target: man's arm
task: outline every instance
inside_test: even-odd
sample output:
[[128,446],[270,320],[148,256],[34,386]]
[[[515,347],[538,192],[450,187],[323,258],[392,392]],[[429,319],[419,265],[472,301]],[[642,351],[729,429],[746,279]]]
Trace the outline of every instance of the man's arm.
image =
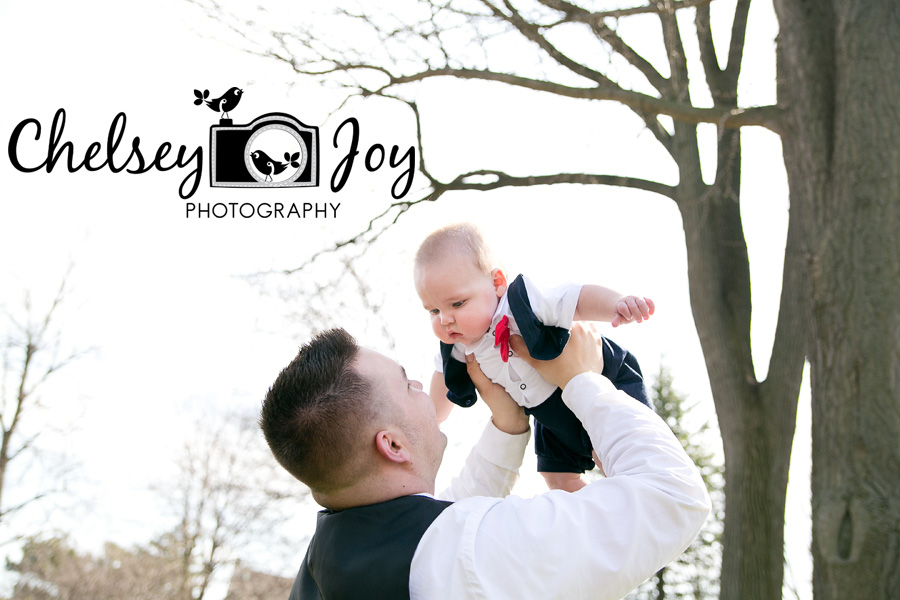
[[[500,543],[473,543],[476,577],[487,598],[494,597],[502,588],[509,597],[523,598],[611,599],[623,596],[683,552],[702,528],[709,513],[709,501],[705,486],[697,470],[665,423],[654,413],[613,388],[610,382],[601,376],[587,372],[569,380],[563,394],[564,401],[585,424],[608,476],[575,493],[550,492],[525,501],[511,497],[487,511],[479,524],[478,537]],[[518,565],[516,577],[511,581],[495,578],[497,572],[508,564]]]
[[472,355],[468,355],[466,364],[468,373],[482,399],[491,410],[492,416],[480,439],[471,452],[460,475],[453,479],[449,487],[438,495],[439,499],[454,500],[475,496],[502,497],[507,496],[518,479],[518,472],[522,462],[530,431],[528,417],[501,386],[490,381],[483,373]]
[[569,343],[560,358],[535,365],[546,379],[564,388],[563,400],[582,421],[609,476],[573,493],[552,491],[527,500],[511,496],[503,500],[471,498],[446,509],[423,536],[413,563],[410,591],[447,589],[446,598],[505,597],[541,600],[553,598],[596,600],[620,598],[677,556],[693,541],[709,514],[709,497],[698,471],[664,422],[654,413],[615,389],[607,379],[586,370],[602,367],[602,351],[594,338],[576,323]]

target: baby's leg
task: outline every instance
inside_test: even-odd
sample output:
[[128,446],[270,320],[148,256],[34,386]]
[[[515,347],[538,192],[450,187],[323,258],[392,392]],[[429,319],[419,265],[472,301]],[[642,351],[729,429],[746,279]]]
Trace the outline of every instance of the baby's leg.
[[[594,467],[593,461],[575,450],[561,438],[541,421],[536,417],[538,411],[534,411],[535,417],[533,428],[534,445],[537,456],[537,463],[538,471],[543,477],[549,488],[553,490],[557,489],[572,492],[577,491],[586,486],[587,482],[581,477],[581,473]],[[580,429],[580,423],[574,415],[569,412],[575,427]],[[567,441],[572,442],[577,436],[576,442],[583,442],[579,433],[578,436],[570,435]],[[564,422],[563,426],[573,424]],[[546,412],[541,414],[546,417]]]
[[552,491],[557,489],[570,492],[574,492],[579,490],[586,486],[587,482],[577,473],[540,472],[548,486]]

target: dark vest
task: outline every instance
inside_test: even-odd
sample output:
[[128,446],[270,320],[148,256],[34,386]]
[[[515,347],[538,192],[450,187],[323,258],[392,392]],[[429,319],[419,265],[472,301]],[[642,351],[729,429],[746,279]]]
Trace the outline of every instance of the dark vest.
[[338,511],[323,510],[318,515],[316,529],[290,594],[289,600],[401,600],[409,598],[410,564],[421,537],[432,523],[450,503],[423,496],[406,496],[382,503]]

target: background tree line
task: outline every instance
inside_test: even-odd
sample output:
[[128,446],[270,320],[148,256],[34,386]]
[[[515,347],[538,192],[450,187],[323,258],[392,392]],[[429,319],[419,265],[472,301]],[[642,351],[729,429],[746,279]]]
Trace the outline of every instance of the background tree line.
[[[169,528],[150,541],[126,547],[108,541],[100,554],[87,551],[65,533],[19,533],[20,559],[7,561],[5,569],[15,579],[8,600],[120,600],[199,600],[220,598],[223,574],[231,573],[225,600],[260,600],[287,596],[293,577],[268,575],[242,564],[242,558],[256,564],[294,559],[302,553],[295,536],[279,533],[288,529],[292,511],[315,511],[312,505],[302,506],[297,490],[302,487],[285,475],[268,453],[252,415],[213,413],[201,414],[179,454],[174,477],[153,487],[167,508]],[[677,561],[664,569],[631,596],[636,599],[707,598],[716,594],[720,564],[721,496],[721,467],[703,441],[708,422],[695,431],[686,429],[687,399],[673,388],[673,376],[663,367],[649,391],[654,405],[702,470],[714,500],[715,514],[695,544]],[[49,331],[60,332],[53,316],[64,297],[58,296],[32,336],[26,335],[25,353],[4,362],[6,374],[28,382],[28,365],[41,362],[60,339],[51,335],[53,345],[45,341]],[[38,492],[30,501],[52,505],[55,498]],[[64,395],[46,399],[50,405],[68,400]],[[19,332],[13,327],[9,330],[8,347]],[[28,426],[40,428],[40,418],[33,418]],[[25,386],[32,393],[37,393],[40,386]],[[22,403],[16,414],[22,419]]]
[[[78,497],[63,484],[81,477],[75,453],[68,448],[66,461],[45,460],[55,452],[40,442],[56,420],[51,414],[76,400],[67,389],[49,386],[61,369],[77,370],[85,351],[68,349],[78,340],[67,339],[65,308],[70,279],[67,273],[46,307],[26,292],[21,309],[5,308],[0,329],[2,360],[0,364],[0,423],[3,437],[0,446],[0,528],[2,545],[19,547],[21,559],[7,561],[6,570],[15,576],[11,598],[22,600],[132,598],[198,600],[208,597],[208,590],[241,558],[275,568],[296,555],[297,535],[289,535],[291,520],[307,498],[307,490],[287,475],[271,457],[256,423],[257,415],[208,410],[198,416],[179,454],[173,477],[152,486],[166,509],[159,515],[140,515],[158,521],[163,532],[155,539],[129,549],[107,542],[101,556],[93,556],[64,534],[38,526],[30,532],[15,520],[24,509],[66,510],[90,500]],[[77,422],[60,426],[62,435]]]

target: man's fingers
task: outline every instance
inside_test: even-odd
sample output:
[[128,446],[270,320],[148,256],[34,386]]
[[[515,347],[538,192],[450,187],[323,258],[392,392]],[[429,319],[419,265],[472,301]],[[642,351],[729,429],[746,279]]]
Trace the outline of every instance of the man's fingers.
[[601,374],[603,367],[603,357],[602,350],[603,346],[602,337],[595,322],[574,322],[570,331],[570,337],[563,354],[569,353],[573,360],[581,361],[584,371],[593,371]]
[[510,335],[509,342],[511,348],[517,356],[529,362],[529,364],[533,364],[534,360],[528,351],[527,346],[523,338],[519,335]]
[[485,385],[490,385],[492,382],[486,377],[472,354],[468,354],[466,357],[466,366],[468,374],[473,383],[478,390],[484,389]]
[[520,434],[528,431],[529,425],[528,417],[524,412],[501,386],[490,381],[484,374],[473,355],[466,355],[466,362],[467,371],[479,394],[491,411],[494,424],[500,431],[511,434]]
[[575,322],[571,327],[569,339],[560,356],[554,359],[547,361],[533,359],[529,354],[523,339],[517,336],[511,336],[510,341],[511,346],[518,356],[525,360],[540,373],[545,380],[562,388],[576,375],[589,371],[602,372],[603,363],[602,354],[602,338],[596,330],[595,325],[591,323]]

